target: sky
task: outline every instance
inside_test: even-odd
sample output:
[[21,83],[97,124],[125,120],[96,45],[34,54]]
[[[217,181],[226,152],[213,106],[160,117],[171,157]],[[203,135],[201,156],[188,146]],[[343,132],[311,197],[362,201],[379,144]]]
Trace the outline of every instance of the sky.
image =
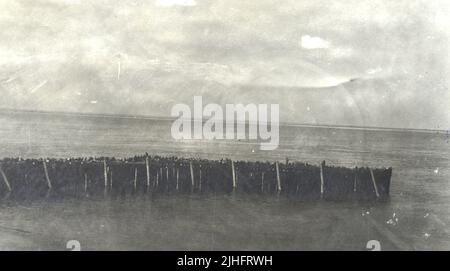
[[450,2],[446,0],[308,0],[137,0],[133,1],[95,0],[22,0],[12,1],[0,0],[0,108],[87,113],[121,114],[155,116],[169,116],[172,106],[178,103],[192,104],[194,95],[202,95],[205,103],[280,104],[280,121],[297,123],[435,129],[450,130],[450,92],[449,88],[450,54]]

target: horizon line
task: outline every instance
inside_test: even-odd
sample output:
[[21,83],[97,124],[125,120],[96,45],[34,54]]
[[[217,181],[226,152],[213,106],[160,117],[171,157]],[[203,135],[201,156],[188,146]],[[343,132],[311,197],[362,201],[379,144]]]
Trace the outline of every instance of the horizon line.
[[[52,114],[89,117],[116,118],[128,119],[167,120],[167,121],[172,120],[179,119],[176,117],[169,116],[141,115],[120,114],[108,113],[85,113],[81,112],[61,111],[51,111],[41,110],[23,109],[0,108],[0,112],[34,113],[41,114]],[[435,132],[448,133],[448,130],[442,129],[413,128],[388,127],[374,126],[343,125],[333,124],[323,124],[305,123],[291,122],[279,122],[279,126],[295,126],[300,127],[323,128],[345,129],[356,130],[388,131],[398,131],[421,132],[427,132],[425,133]],[[197,121],[195,118],[193,121]]]

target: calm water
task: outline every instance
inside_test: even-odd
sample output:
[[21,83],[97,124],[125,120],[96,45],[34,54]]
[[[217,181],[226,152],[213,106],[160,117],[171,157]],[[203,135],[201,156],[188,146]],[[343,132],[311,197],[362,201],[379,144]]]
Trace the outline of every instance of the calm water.
[[280,147],[275,151],[259,151],[259,142],[239,141],[193,141],[175,142],[170,135],[171,122],[163,120],[78,116],[47,114],[0,112],[0,157],[46,157],[107,156],[125,157],[145,153],[193,157],[262,160],[298,160],[317,164],[324,159],[328,164],[348,166],[394,167],[390,202],[376,204],[320,202],[314,203],[293,202],[280,198],[236,195],[228,196],[162,196],[155,198],[145,195],[124,196],[120,198],[102,197],[75,199],[43,199],[38,201],[14,202],[3,200],[0,204],[0,249],[51,249],[64,250],[67,241],[73,239],[80,240],[82,249],[91,250],[104,249],[199,250],[236,249],[273,250],[348,249],[364,250],[368,240],[380,240],[381,249],[392,250],[435,249],[450,249],[450,146],[448,133],[347,129],[289,126],[280,127]]

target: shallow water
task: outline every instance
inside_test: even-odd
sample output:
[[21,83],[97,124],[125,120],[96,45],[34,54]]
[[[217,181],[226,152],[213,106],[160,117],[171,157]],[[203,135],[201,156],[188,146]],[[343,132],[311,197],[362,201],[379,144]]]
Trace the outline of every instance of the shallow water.
[[0,249],[48,249],[65,250],[67,240],[78,239],[83,249],[154,250],[236,250],[323,250],[364,250],[368,240],[378,240],[384,250],[415,250],[450,249],[450,145],[447,133],[389,130],[371,130],[286,126],[280,127],[280,147],[274,151],[259,151],[259,142],[239,141],[195,141],[175,142],[170,135],[171,122],[162,120],[2,112],[0,116],[0,157],[44,157],[107,156],[125,157],[145,153],[165,155],[182,155],[188,157],[223,158],[258,160],[295,160],[318,164],[323,159],[329,164],[349,166],[393,167],[391,199],[384,203],[369,203],[299,202],[273,196],[227,195],[190,196],[182,195],[160,196],[156,197],[145,194],[114,197],[110,195],[62,199],[51,195],[47,198],[23,201],[2,200],[0,210]]

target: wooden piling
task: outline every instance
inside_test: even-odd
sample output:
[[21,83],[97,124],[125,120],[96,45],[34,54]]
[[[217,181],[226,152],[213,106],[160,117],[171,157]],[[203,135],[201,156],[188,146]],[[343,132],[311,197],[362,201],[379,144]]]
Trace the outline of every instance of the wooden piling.
[[4,182],[7,187],[8,191],[12,191],[12,189],[6,175],[3,170],[1,166],[0,167],[0,172],[3,178]]
[[179,188],[179,170],[180,169],[176,168],[176,189],[178,192]]
[[47,181],[48,189],[52,189],[52,185],[49,177],[46,161],[47,160],[43,159],[43,165],[46,181]]
[[264,192],[264,174],[266,173],[262,172],[261,177],[261,192]]
[[166,191],[170,190],[169,189],[169,169],[167,164],[166,166],[166,184],[165,182]]
[[88,184],[88,182],[87,173],[84,173],[84,191],[87,192]]
[[379,195],[378,189],[375,178],[374,177],[373,171],[370,167],[369,169],[372,181],[376,196],[377,198],[381,197]]
[[108,184],[108,180],[107,171],[106,158],[103,162],[104,170],[104,187],[106,188]]
[[232,173],[232,182],[233,180],[232,186],[233,190],[237,188],[236,178],[236,174],[235,169],[234,161],[231,161]]
[[199,191],[201,191],[202,187],[202,172],[201,167],[200,165],[199,174]]
[[53,189],[48,189],[46,193],[45,198],[49,198],[51,194],[52,190]]
[[134,175],[134,190],[136,190],[137,186],[137,175],[138,171],[137,173],[137,168],[135,168]]
[[323,166],[325,165],[325,161],[323,161],[320,165],[320,183],[321,181],[320,186],[320,198],[323,198],[324,190],[324,174],[323,169],[324,171]]
[[192,162],[190,162],[190,167],[191,183],[191,188],[193,189],[195,184],[194,173]]
[[281,181],[279,169],[279,163],[277,160],[276,165],[276,169],[277,185],[277,191],[281,191]]
[[354,182],[353,187],[353,192],[356,193],[357,191],[357,187],[356,189],[357,185],[357,173],[355,172]]
[[146,184],[147,182],[147,186],[148,188],[150,184],[150,180],[149,165],[148,156],[147,155],[145,159],[146,169],[146,176],[147,180]]
[[108,166],[108,170],[110,171],[110,188],[114,187],[113,186],[113,172]]

